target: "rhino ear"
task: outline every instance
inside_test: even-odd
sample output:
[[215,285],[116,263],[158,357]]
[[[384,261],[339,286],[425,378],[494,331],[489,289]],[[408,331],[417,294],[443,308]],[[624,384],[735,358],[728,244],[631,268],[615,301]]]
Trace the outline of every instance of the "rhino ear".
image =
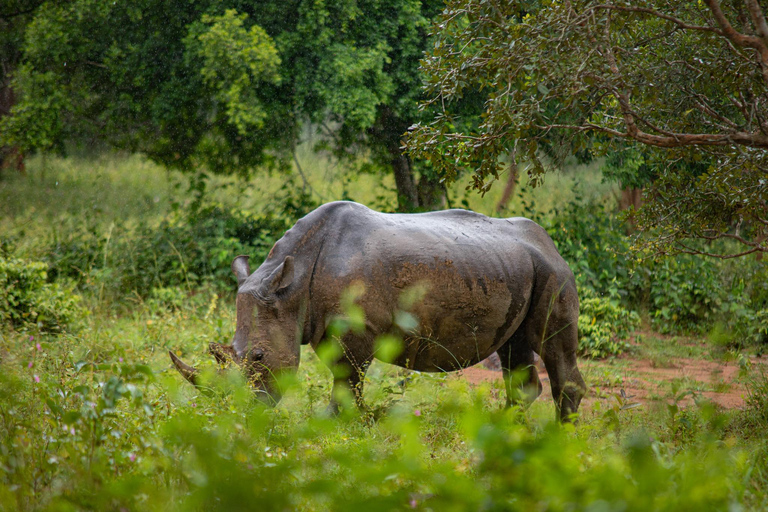
[[294,258],[291,256],[287,256],[281,265],[275,269],[269,279],[269,293],[272,294],[287,287],[293,282],[294,274]]
[[236,277],[237,277],[238,287],[245,281],[250,274],[250,270],[248,262],[249,257],[245,255],[240,255],[235,258],[231,264],[231,268]]

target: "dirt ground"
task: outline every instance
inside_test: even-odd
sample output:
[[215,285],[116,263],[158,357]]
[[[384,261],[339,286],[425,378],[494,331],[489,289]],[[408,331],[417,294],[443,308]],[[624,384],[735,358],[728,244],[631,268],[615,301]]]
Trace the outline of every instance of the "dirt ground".
[[[627,403],[645,404],[652,401],[676,402],[684,407],[693,403],[694,397],[703,397],[725,408],[731,409],[744,407],[746,392],[739,364],[734,361],[723,361],[689,358],[671,358],[663,362],[663,367],[649,360],[625,355],[612,362],[579,362],[589,389],[582,405],[587,405],[597,400],[606,402],[606,405],[614,405],[617,397],[623,390]],[[457,374],[457,378],[463,378],[474,384],[501,379],[501,370],[491,361],[485,364],[469,368]],[[539,376],[544,388],[540,399],[551,397],[548,375],[541,362],[537,361]],[[614,374],[609,383],[603,379],[590,377],[603,371]],[[760,359],[753,359],[752,364],[765,364]]]

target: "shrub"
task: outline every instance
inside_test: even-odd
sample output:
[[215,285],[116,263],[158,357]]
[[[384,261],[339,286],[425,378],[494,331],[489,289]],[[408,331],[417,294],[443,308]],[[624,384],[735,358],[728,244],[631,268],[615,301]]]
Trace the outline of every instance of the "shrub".
[[683,331],[691,332],[712,324],[727,298],[727,289],[721,283],[716,261],[694,256],[680,255],[674,258],[667,258],[656,261],[646,261],[637,267],[631,282],[626,284],[633,290],[632,296],[639,302],[646,302],[654,327],[664,334]]
[[151,289],[150,297],[147,304],[150,310],[159,312],[180,311],[188,301],[187,293],[183,288],[177,287],[160,287]]
[[36,326],[45,331],[57,332],[71,330],[76,327],[78,321],[86,314],[80,303],[80,297],[72,292],[72,287],[56,283],[46,283],[47,267],[43,262],[32,262],[0,256],[0,289],[5,290],[0,297],[0,320],[17,328],[24,326]]
[[[577,193],[574,199],[547,212],[538,212],[532,202],[524,203],[524,213],[545,228],[561,254],[573,270],[581,297],[606,297],[616,305],[620,304],[629,309],[648,311],[654,328],[663,333],[707,333],[717,326],[724,336],[718,336],[726,345],[733,346],[765,342],[767,328],[762,311],[768,308],[768,265],[750,258],[723,261],[705,257],[681,254],[673,258],[639,259],[631,252],[631,240],[625,233],[625,226],[617,213],[610,211],[601,201],[587,201]],[[601,345],[610,339],[609,328],[591,324],[591,318],[579,322],[592,340],[601,340]],[[588,301],[581,307],[592,307]]]
[[54,236],[48,262],[54,277],[62,276],[74,278],[100,296],[106,293],[112,298],[122,299],[131,296],[149,297],[153,288],[186,287],[189,294],[202,284],[210,284],[218,290],[231,290],[234,284],[230,269],[231,260],[238,254],[248,254],[256,265],[265,259],[272,245],[298,218],[313,206],[306,201],[287,201],[275,209],[256,214],[215,204],[175,210],[161,219],[159,223],[142,222],[134,227],[121,224],[112,226],[106,236],[86,228]]
[[615,284],[625,284],[629,276],[629,261],[627,255],[629,251],[629,241],[624,232],[623,222],[600,202],[587,201],[578,195],[574,199],[563,206],[544,213],[537,212],[532,203],[524,204],[524,213],[547,230],[562,257],[568,262],[575,275],[580,290],[589,289],[601,295],[607,294],[612,297],[626,296],[626,287]]
[[598,298],[589,294],[580,301],[580,312],[578,321],[579,339],[579,350],[582,355],[594,358],[599,358],[621,354],[628,346],[626,341],[631,332],[639,326],[640,320],[638,314],[624,308],[617,301]]

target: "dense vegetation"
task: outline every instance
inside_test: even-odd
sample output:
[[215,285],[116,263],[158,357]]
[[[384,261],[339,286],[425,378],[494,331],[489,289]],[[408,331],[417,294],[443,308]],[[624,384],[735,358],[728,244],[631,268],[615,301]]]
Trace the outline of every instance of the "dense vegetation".
[[[762,357],[768,345],[768,183],[766,166],[768,85],[768,24],[758,0],[625,1],[346,0],[182,1],[9,0],[0,5],[0,510],[515,510],[526,511],[765,510],[768,506],[768,382]],[[209,342],[228,344],[233,337],[235,280],[229,266],[235,255],[248,254],[254,269],[290,225],[322,202],[351,199],[388,213],[460,206],[490,215],[531,217],[545,228],[576,276],[580,300],[579,363],[589,388],[575,425],[556,424],[551,400],[544,396],[527,409],[507,408],[500,374],[473,382],[470,375],[421,374],[375,362],[365,379],[367,408],[358,411],[348,395],[338,419],[324,413],[331,387],[328,351],[303,349],[299,373],[280,377],[285,396],[275,409],[262,408],[239,372],[221,367],[205,354]],[[168,364],[169,350],[200,367],[200,387],[187,386]],[[363,321],[351,299],[327,330],[328,338]]]
[[[768,252],[768,181],[768,136],[764,113],[768,107],[768,22],[758,0],[705,0],[700,2],[636,1],[496,2],[449,0],[433,30],[434,43],[423,61],[428,98],[423,107],[436,115],[413,129],[410,145],[416,154],[426,157],[450,180],[462,167],[471,171],[476,189],[485,190],[506,164],[501,158],[531,162],[535,175],[545,171],[546,163],[539,157],[543,151],[557,160],[576,154],[585,159],[599,154],[624,161],[622,172],[613,175],[626,187],[646,187],[645,202],[637,216],[638,226],[656,236],[640,240],[660,251],[729,255]],[[466,123],[464,104],[479,89],[487,96],[479,124]],[[739,241],[738,245],[712,248],[696,246],[695,239]]]
[[[392,0],[372,2],[282,0],[258,2],[228,1],[144,1],[139,4],[105,3],[91,0],[49,1],[26,0],[29,20],[5,52],[0,45],[0,60],[9,60],[4,69],[16,69],[6,86],[17,92],[10,117],[0,111],[0,146],[14,147],[23,152],[42,150],[65,152],[67,142],[99,142],[117,148],[142,152],[158,163],[194,174],[197,188],[204,186],[206,173],[250,175],[257,168],[289,169],[307,120],[325,134],[321,147],[332,149],[337,157],[364,164],[364,172],[393,172],[401,209],[430,208],[440,203],[444,188],[426,167],[418,168],[400,149],[404,131],[419,118],[420,79],[417,71],[427,40],[427,30],[443,3],[431,0]],[[0,23],[15,10],[9,5],[7,16],[0,7]],[[354,157],[363,151],[371,158],[362,161]]]
[[[577,275],[582,303],[580,326],[584,354],[595,358],[629,349],[635,357],[666,357],[677,348],[657,348],[646,335],[629,348],[628,337],[642,321],[646,328],[712,338],[703,349],[711,357],[742,357],[749,406],[743,411],[723,411],[704,399],[697,388],[671,387],[660,405],[640,407],[622,394],[583,407],[577,429],[553,425],[551,402],[539,400],[528,410],[504,410],[502,380],[477,387],[446,375],[411,374],[377,363],[367,377],[369,411],[360,414],[351,408],[337,420],[322,416],[330,390],[329,374],[314,352],[303,350],[300,374],[283,384],[290,390],[278,409],[265,410],[251,400],[250,391],[236,372],[221,380],[210,376],[208,393],[188,388],[168,366],[167,349],[214,370],[203,353],[209,341],[227,343],[234,331],[233,279],[228,268],[232,254],[245,253],[260,259],[283,230],[315,203],[311,197],[292,194],[277,174],[237,193],[238,182],[218,181],[206,204],[194,209],[183,190],[153,178],[157,169],[139,159],[120,157],[33,160],[33,177],[18,176],[3,183],[2,274],[10,300],[0,304],[4,318],[0,348],[0,440],[0,509],[130,509],[229,510],[257,502],[269,509],[344,510],[443,509],[543,509],[722,510],[737,504],[756,511],[767,504],[764,427],[768,412],[768,384],[747,356],[765,343],[766,280],[744,277],[765,274],[764,264],[745,259],[734,262],[687,259],[637,262],[631,258],[618,219],[599,194],[582,195],[583,187],[566,176],[549,193],[522,185],[510,208],[539,220],[550,232]],[[387,209],[397,207],[394,191],[383,199],[362,179],[349,185],[359,200]],[[585,374],[594,394],[617,379],[617,368],[586,365]],[[91,215],[77,215],[90,200],[86,187],[105,199]],[[326,174],[309,172],[310,185],[321,191]],[[495,208],[492,197],[471,207],[487,211]],[[96,178],[84,178],[76,170],[91,167]],[[476,200],[453,189],[456,202]],[[140,184],[155,180],[152,192]],[[694,404],[682,404],[693,392]]]

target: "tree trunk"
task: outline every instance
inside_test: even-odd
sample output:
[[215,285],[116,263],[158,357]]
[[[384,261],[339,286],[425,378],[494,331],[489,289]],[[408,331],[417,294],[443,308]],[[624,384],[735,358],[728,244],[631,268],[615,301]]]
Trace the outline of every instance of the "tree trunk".
[[[23,152],[18,147],[4,147],[0,146],[0,170],[5,169],[14,169],[23,173],[25,169]],[[10,115],[11,109],[15,102],[15,96],[10,85],[9,73],[6,69],[3,74],[4,80],[0,81],[0,118]]]
[[417,188],[419,204],[419,209],[429,211],[446,208],[447,200],[447,192],[444,184],[425,175],[421,175]]
[[[621,212],[632,207],[635,211],[641,207],[643,203],[642,198],[642,189],[629,187],[621,190],[621,195],[619,199],[619,208]],[[628,231],[630,232],[634,231],[636,224],[635,216],[631,214],[628,218]]]
[[518,179],[518,166],[513,152],[510,156],[511,157],[510,161],[508,178],[502,195],[496,207],[496,212],[501,213],[505,210],[514,193]]
[[392,164],[398,196],[398,211],[405,212],[412,211],[419,207],[419,202],[410,160],[407,156],[401,154],[399,148],[397,148],[397,154],[393,156]]

